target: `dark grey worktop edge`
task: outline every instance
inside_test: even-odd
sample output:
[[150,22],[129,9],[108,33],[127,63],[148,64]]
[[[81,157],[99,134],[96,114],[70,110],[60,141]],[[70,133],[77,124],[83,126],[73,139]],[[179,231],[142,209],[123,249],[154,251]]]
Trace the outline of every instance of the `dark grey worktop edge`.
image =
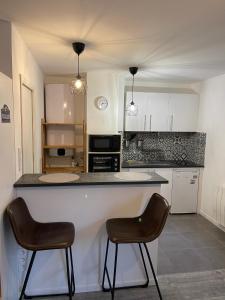
[[123,167],[121,168],[130,168],[128,169],[137,168],[153,168],[151,169],[160,168],[170,168],[174,169],[183,168],[204,168],[204,166],[202,165],[185,166],[176,166],[172,165],[174,166],[157,165],[151,166],[153,165],[135,165],[129,166],[126,164],[125,164],[121,166]]
[[137,165],[133,164],[131,165],[127,163],[122,163],[121,168],[149,168],[153,169],[158,168],[170,168],[174,169],[181,168],[204,168],[204,165],[198,165],[194,164],[186,165],[179,165],[173,164],[169,165],[161,165],[143,164],[142,165],[138,164]]
[[159,180],[155,180],[153,181],[130,181],[112,182],[101,182],[77,183],[73,182],[67,183],[35,183],[31,184],[15,183],[14,186],[15,188],[30,187],[43,187],[58,186],[56,187],[63,186],[97,186],[102,185],[100,186],[113,185],[131,185],[129,184],[135,185],[133,184],[140,185],[142,184],[147,185],[153,185],[162,184],[166,184],[169,182],[166,180],[161,181]]
[[43,182],[38,179],[43,174],[25,174],[18,179],[14,186],[15,188],[30,187],[48,187],[52,186],[53,187],[62,186],[66,187],[67,186],[95,186],[103,185],[101,186],[108,185],[137,185],[142,184],[146,185],[163,184],[167,184],[168,180],[153,172],[151,172],[152,178],[148,180],[142,180],[138,181],[132,180],[124,180],[118,179],[114,177],[114,173],[91,173],[79,174],[80,178],[78,180],[69,182],[61,183],[53,183]]

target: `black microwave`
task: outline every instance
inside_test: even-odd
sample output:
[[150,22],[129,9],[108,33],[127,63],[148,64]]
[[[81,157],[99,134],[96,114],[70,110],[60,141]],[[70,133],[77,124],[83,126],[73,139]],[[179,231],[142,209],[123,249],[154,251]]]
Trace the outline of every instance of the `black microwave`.
[[89,152],[120,152],[121,144],[121,136],[119,135],[89,135]]

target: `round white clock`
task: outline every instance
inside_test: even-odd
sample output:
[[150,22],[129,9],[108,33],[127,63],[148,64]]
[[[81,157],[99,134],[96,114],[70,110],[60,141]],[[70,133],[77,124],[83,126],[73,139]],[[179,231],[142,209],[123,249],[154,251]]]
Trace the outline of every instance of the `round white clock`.
[[96,98],[96,105],[99,110],[106,110],[106,109],[108,106],[108,102],[107,98],[103,96],[100,96]]

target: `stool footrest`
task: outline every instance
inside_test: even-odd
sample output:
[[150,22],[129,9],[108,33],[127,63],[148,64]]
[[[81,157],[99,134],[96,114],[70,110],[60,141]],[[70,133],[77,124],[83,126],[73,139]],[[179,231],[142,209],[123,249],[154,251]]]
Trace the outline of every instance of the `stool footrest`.
[[[115,256],[114,265],[113,278],[113,282],[111,282],[107,266],[107,262],[109,245],[109,239],[108,237],[106,248],[105,256],[104,271],[103,270],[102,288],[103,292],[111,292],[111,300],[114,300],[115,294],[115,290],[125,289],[138,288],[144,288],[148,287],[149,282],[149,278],[148,273],[142,248],[141,243],[138,243],[141,255],[144,268],[146,276],[146,281],[144,284],[125,286],[117,287],[115,286],[116,278],[117,261],[118,251],[118,243],[114,243],[115,245]],[[157,289],[160,300],[162,300],[162,296],[159,287],[158,283],[154,269],[148,249],[146,244],[143,241],[143,243],[149,262],[152,272],[153,276]],[[105,289],[105,277],[107,277],[109,287]]]
[[[130,289],[135,288],[147,288],[149,284],[149,281],[147,281],[143,284],[135,285],[123,286],[115,287],[114,290]],[[102,290],[104,292],[111,292],[111,290],[112,289],[108,288],[103,287]]]
[[[56,294],[52,294],[38,295],[26,295],[25,293],[24,298],[24,299],[28,299],[39,298],[54,297],[66,296],[70,296],[69,295],[68,293],[60,293]],[[72,295],[73,296],[76,294],[73,292]]]

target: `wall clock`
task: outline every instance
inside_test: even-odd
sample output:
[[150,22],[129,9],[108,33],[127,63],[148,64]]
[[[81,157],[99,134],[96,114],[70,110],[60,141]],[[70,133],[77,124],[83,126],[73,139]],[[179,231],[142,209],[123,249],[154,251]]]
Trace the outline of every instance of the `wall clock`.
[[106,109],[108,106],[108,102],[107,98],[103,96],[100,96],[96,98],[96,107],[100,110],[106,110]]

